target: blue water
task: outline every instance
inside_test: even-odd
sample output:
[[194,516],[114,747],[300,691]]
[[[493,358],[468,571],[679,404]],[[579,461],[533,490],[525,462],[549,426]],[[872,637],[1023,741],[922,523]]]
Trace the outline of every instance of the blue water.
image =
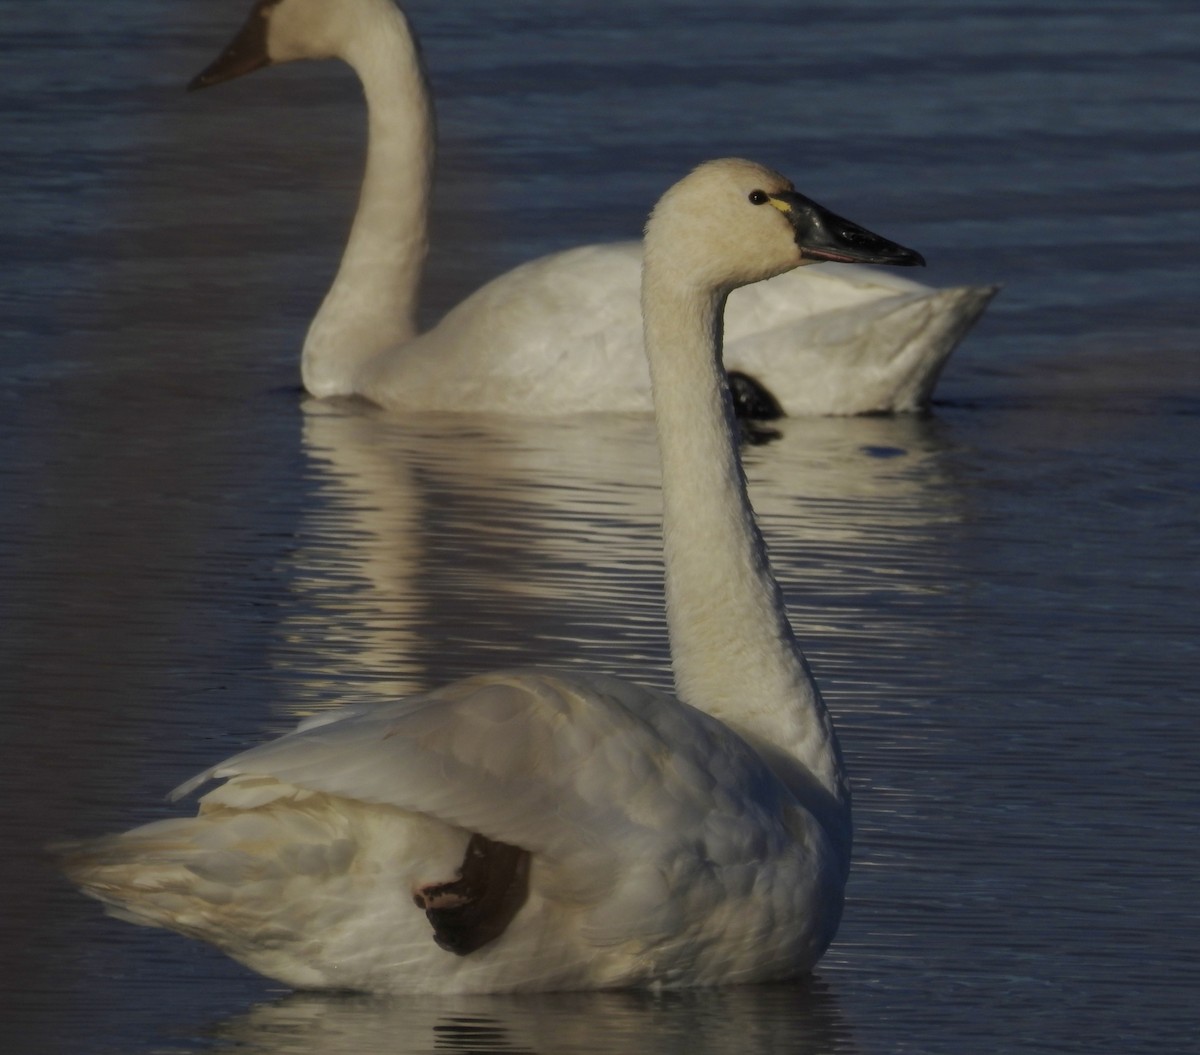
[[192,97],[181,90],[244,18],[242,0],[41,2],[6,8],[0,100],[0,355],[0,715],[0,1006],[9,1048],[26,1053],[323,1052],[1183,1052],[1196,1044],[1200,977],[1200,764],[1196,762],[1200,669],[1200,264],[1200,10],[1191,0],[770,3],[410,3],[438,97],[441,158],[427,298],[431,318],[491,274],[538,253],[585,241],[634,236],[657,194],[701,158],[740,153],[789,172],[806,193],[926,254],[930,284],[1001,283],[1004,288],[946,368],[930,418],[786,421],[776,442],[748,450],[748,476],[796,627],[837,719],[855,786],[857,844],[844,926],[814,978],[803,984],[681,995],[597,994],[407,1002],[289,995],[203,946],[108,919],[54,874],[40,847],[51,837],[106,832],[172,813],[163,793],[208,763],[342,700],[382,698],[513,661],[566,664],[670,684],[657,559],[657,472],[649,422],[634,418],[528,422],[399,419],[361,406],[320,406],[297,392],[297,349],[339,256],[360,175],[362,132],[358,90],[344,68],[311,64],[266,72]]

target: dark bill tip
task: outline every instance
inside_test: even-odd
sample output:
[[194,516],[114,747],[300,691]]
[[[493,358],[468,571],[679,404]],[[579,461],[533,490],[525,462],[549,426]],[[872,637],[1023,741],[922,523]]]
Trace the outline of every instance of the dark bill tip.
[[853,248],[834,248],[801,244],[802,255],[809,259],[835,262],[914,267],[926,267],[926,261],[919,252],[879,237],[871,247],[860,246]]
[[787,202],[797,244],[805,258],[839,262],[899,266],[926,266],[921,254],[875,233],[826,209],[812,200],[794,192],[775,196]]
[[192,91],[211,86],[255,71],[271,64],[267,46],[267,27],[272,3],[259,2],[237,34],[216,59],[187,84],[187,90]]
[[194,91],[227,81],[270,65],[270,59],[265,55],[255,57],[224,53],[221,57],[191,80],[185,88],[189,92]]

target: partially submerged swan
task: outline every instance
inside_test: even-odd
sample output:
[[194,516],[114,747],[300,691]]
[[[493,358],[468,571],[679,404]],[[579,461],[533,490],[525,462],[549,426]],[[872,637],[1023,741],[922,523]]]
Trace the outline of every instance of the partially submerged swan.
[[[245,25],[219,58],[190,83],[191,89],[214,84],[271,64],[301,59],[341,58],[357,72],[365,91],[369,125],[367,160],[359,207],[337,276],[309,330],[301,357],[305,388],[315,396],[360,395],[387,407],[405,410],[483,411],[541,415],[597,410],[649,411],[651,403],[639,307],[641,243],[635,242],[581,247],[534,260],[487,283],[425,333],[417,334],[418,288],[427,245],[427,213],[435,147],[431,105],[419,53],[405,16],[391,0],[258,0]],[[996,291],[990,286],[937,290],[876,271],[848,271],[835,264],[802,275],[788,275],[737,293],[730,301],[726,321],[726,361],[766,409],[746,411],[752,416],[770,416],[775,404],[786,414],[852,414],[918,410],[926,405],[947,358]]]
[[666,192],[647,223],[643,304],[661,459],[667,616],[678,697],[607,676],[526,668],[478,676],[392,703],[343,707],[211,768],[175,791],[179,797],[213,778],[225,781],[201,798],[198,817],[158,821],[127,833],[64,847],[65,868],[77,883],[121,918],[201,938],[262,973],[297,987],[449,992],[719,984],[788,978],[813,967],[840,923],[852,841],[850,794],[831,717],[793,635],[748,498],[721,361],[721,314],[730,290],[820,259],[917,265],[921,256],[823,210],[775,172],[729,158],[703,165]]

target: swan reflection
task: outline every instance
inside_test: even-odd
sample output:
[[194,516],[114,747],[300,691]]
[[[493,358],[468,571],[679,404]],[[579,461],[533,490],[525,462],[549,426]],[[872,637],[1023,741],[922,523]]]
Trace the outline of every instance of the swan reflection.
[[[311,401],[305,404],[304,439],[312,488],[286,575],[294,600],[281,618],[273,660],[289,684],[281,705],[288,718],[353,700],[390,699],[484,670],[525,663],[597,669],[669,689],[671,681],[662,602],[659,468],[651,418],[640,415],[588,415],[566,419],[439,415],[396,416],[359,402]],[[946,477],[938,422],[906,418],[790,419],[775,423],[774,442],[744,450],[752,494],[797,629],[823,682],[862,668],[873,652],[898,653],[924,623],[881,624],[879,597],[917,599],[931,588],[928,564],[945,558],[938,548],[939,526],[960,516],[960,499]]]
[[633,414],[550,421],[429,415],[399,419],[361,403],[308,402],[303,436],[315,490],[306,507],[293,566],[286,570],[296,602],[281,624],[275,664],[300,679],[289,714],[343,699],[386,699],[497,666],[524,663],[587,664],[600,644],[611,651],[614,632],[628,647],[624,670],[669,685],[669,662],[663,633],[657,460],[650,418]]
[[653,994],[629,991],[498,996],[391,998],[297,994],[255,1007],[212,1028],[215,1052],[252,1052],[256,1055],[316,1055],[353,1052],[357,1055],[496,1052],[510,1055],[636,1053],[695,1055],[736,1052],[740,1055],[851,1055],[858,1050],[828,985],[816,977],[792,984]]

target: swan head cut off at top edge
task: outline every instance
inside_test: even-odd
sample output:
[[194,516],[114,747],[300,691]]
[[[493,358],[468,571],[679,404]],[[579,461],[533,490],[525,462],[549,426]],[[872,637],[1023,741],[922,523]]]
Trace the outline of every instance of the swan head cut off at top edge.
[[[569,248],[524,263],[489,280],[428,327],[421,324],[421,283],[429,242],[429,206],[434,177],[435,135],[432,98],[418,40],[397,0],[256,0],[242,28],[188,87],[202,88],[293,60],[339,59],[359,78],[368,115],[366,156],[359,202],[336,275],[308,328],[299,361],[304,388],[316,397],[358,396],[393,411],[483,412],[542,417],[597,411],[651,411],[652,404],[640,313],[642,245],[627,241]],[[824,266],[782,276],[729,297],[722,361],[754,395],[740,410],[750,416],[876,414],[924,409],[947,357],[996,291],[992,288],[931,289],[896,273],[842,266],[869,262],[913,266],[921,260],[821,207],[778,178],[757,211],[771,215],[793,249],[784,270],[819,261]]]
[[[341,56],[350,41],[355,39],[356,21],[361,15],[364,4],[359,0],[260,0],[253,7],[242,27],[216,59],[188,83],[187,88],[192,91],[224,82],[268,66],[303,59],[325,59]],[[379,0],[389,14],[396,14],[390,0]]]

